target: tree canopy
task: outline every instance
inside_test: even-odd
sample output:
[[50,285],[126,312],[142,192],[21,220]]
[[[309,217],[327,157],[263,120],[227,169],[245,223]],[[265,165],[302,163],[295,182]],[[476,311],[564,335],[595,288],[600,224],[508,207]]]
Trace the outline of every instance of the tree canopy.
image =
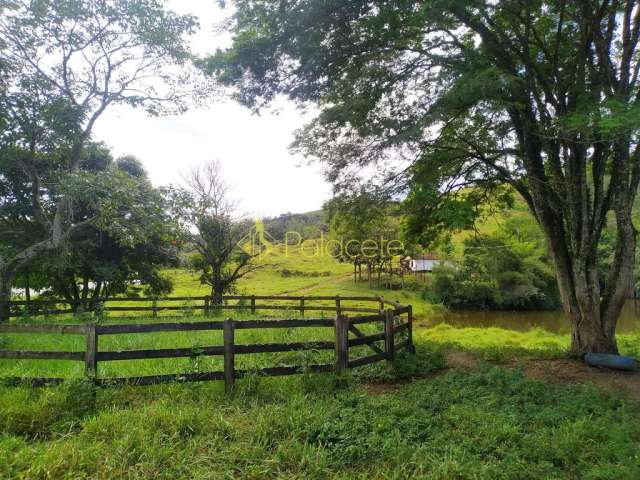
[[[0,68],[3,72],[0,93],[0,117],[4,126],[0,137],[0,216],[3,233],[12,232],[23,240],[19,242],[0,240],[0,322],[8,316],[8,301],[16,274],[41,255],[59,248],[79,229],[89,224],[112,233],[123,241],[132,240],[132,224],[127,225],[128,217],[120,215],[119,206],[128,202],[137,190],[126,187],[133,180],[122,175],[95,174],[81,165],[96,123],[107,109],[114,105],[129,105],[155,115],[183,111],[194,92],[187,39],[195,30],[197,23],[194,17],[171,12],[158,0],[72,0],[66,1],[39,0],[30,2],[0,1]],[[74,218],[74,202],[85,202],[92,195],[94,215],[84,218]]]
[[[320,115],[301,131],[294,148],[325,163],[329,179],[339,188],[349,187],[365,167],[377,166],[378,177],[389,192],[406,192],[434,179],[440,194],[471,186],[490,191],[507,183],[523,197],[545,234],[555,266],[562,303],[572,328],[572,349],[577,355],[588,351],[616,352],[615,325],[631,283],[636,238],[630,212],[640,179],[640,149],[637,138],[640,123],[637,46],[640,33],[640,9],[637,1],[587,0],[581,2],[551,1],[415,0],[297,1],[237,0],[230,24],[234,43],[203,61],[202,66],[219,80],[234,87],[237,100],[258,110],[281,94],[301,103],[314,102],[320,106]],[[615,254],[602,289],[598,280],[597,247],[609,216],[616,224]]]

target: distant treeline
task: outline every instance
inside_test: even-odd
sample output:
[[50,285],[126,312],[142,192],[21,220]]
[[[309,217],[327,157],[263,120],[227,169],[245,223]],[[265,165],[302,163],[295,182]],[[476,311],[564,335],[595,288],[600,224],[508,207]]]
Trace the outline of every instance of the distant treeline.
[[[287,213],[274,217],[264,219],[265,231],[270,235],[273,240],[284,242],[287,232],[294,232],[300,235],[304,239],[318,238],[321,233],[326,233],[329,229],[325,220],[325,216],[322,210],[303,213]],[[298,238],[294,234],[289,236],[289,241],[297,242]]]

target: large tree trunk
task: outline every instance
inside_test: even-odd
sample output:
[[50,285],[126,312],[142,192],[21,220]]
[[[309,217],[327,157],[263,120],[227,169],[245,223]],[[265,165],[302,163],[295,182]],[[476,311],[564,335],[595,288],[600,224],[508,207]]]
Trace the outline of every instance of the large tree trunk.
[[630,206],[616,212],[617,234],[616,250],[603,293],[599,284],[596,250],[596,244],[583,255],[569,254],[566,245],[560,236],[548,237],[550,248],[555,264],[559,289],[564,311],[569,321],[571,332],[571,343],[570,350],[573,355],[580,357],[589,352],[618,354],[615,332],[618,320],[625,302],[632,290],[633,269],[635,262],[635,231],[631,222]]
[[31,301],[31,293],[30,282],[30,278],[29,274],[25,274],[25,299],[30,305]]
[[13,281],[13,275],[9,272],[0,270],[0,323],[8,321],[10,313],[10,307],[11,293]]
[[211,301],[213,305],[218,306],[222,305],[223,303],[224,291],[221,289],[217,289],[216,287],[212,287],[211,294]]

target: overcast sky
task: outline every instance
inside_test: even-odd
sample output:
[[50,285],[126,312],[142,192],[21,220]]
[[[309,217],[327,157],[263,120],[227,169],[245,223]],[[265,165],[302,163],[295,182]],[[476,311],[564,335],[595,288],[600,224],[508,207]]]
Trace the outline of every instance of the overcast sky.
[[[293,139],[293,132],[311,118],[284,100],[275,105],[278,113],[263,112],[259,117],[229,100],[220,100],[205,108],[195,108],[183,115],[155,118],[127,107],[115,107],[104,114],[95,128],[95,139],[105,141],[116,155],[133,154],[143,162],[155,184],[162,185],[179,182],[181,173],[202,162],[219,159],[229,183],[234,187],[233,194],[238,200],[240,213],[254,216],[271,216],[287,212],[303,212],[318,209],[331,195],[331,186],[324,181],[318,165],[309,166],[303,158],[292,155],[287,148]],[[190,13],[200,17],[201,31],[193,37],[192,44],[195,53],[202,55],[229,44],[228,35],[216,33],[216,24],[228,16],[229,11],[221,10],[214,0],[168,0],[168,7],[179,13]]]

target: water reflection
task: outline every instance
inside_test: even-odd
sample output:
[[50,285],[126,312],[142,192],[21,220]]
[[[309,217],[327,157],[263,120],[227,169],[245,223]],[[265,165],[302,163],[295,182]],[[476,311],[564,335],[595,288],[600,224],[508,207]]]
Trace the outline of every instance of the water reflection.
[[[459,327],[496,327],[521,331],[525,331],[535,328],[541,328],[556,333],[569,333],[569,325],[562,311],[525,311],[521,312],[501,311],[453,310],[439,314],[428,315],[421,323],[428,325],[433,325],[444,323]],[[622,333],[640,330],[640,300],[630,300],[625,304],[617,326],[617,332]]]

